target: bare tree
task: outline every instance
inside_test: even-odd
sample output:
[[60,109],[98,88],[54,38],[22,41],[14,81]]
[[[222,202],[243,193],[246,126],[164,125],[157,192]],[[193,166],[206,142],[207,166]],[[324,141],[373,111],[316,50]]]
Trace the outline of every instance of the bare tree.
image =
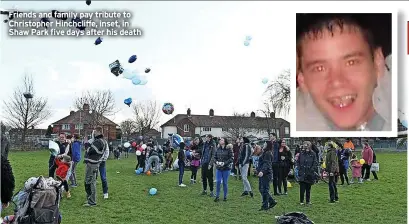
[[135,121],[131,120],[132,119],[128,119],[124,121],[120,123],[120,125],[122,133],[125,137],[129,137],[136,129]]
[[143,136],[151,129],[156,128],[160,121],[161,111],[161,109],[156,101],[146,101],[144,102],[137,102],[139,103],[133,105],[133,113],[135,117],[135,119],[136,131],[140,133],[141,136]]
[[243,113],[233,112],[233,118],[231,119],[230,120],[225,127],[225,129],[223,132],[224,136],[228,138],[235,138],[238,136],[246,136],[251,130],[243,127],[243,120],[239,118],[249,117],[249,114],[247,113]]
[[290,109],[290,77],[291,73],[290,70],[284,70],[267,88],[266,92],[269,96],[269,100],[271,101],[272,110],[280,114],[288,114]]
[[51,114],[47,106],[47,99],[39,97],[31,97],[35,96],[34,83],[31,75],[25,74],[23,78],[23,82],[21,86],[17,87],[8,101],[4,101],[4,106],[3,110],[5,113],[4,117],[7,122],[5,123],[10,127],[22,130],[21,137],[22,142],[24,143],[26,138],[27,129],[31,127],[35,127],[39,125],[49,118]]
[[96,90],[90,91],[83,92],[82,96],[75,99],[74,101],[74,105],[77,110],[82,110],[84,104],[88,104],[91,112],[89,117],[90,117],[89,123],[93,128],[97,128],[99,126],[103,125],[104,117],[109,116],[116,114],[115,105],[115,101],[113,93],[109,90]]

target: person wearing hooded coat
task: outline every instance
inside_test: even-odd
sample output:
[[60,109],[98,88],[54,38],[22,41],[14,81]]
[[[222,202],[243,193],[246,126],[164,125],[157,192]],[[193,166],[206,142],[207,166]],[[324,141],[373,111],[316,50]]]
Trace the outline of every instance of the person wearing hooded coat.
[[318,162],[316,155],[312,150],[312,145],[310,141],[305,141],[303,144],[303,148],[306,149],[301,152],[297,161],[298,173],[298,178],[300,186],[300,204],[304,206],[304,195],[305,197],[305,201],[307,205],[311,205],[311,186],[315,183],[317,175],[316,174],[317,170]]
[[273,170],[272,169],[272,165],[273,157],[272,152],[273,144],[271,141],[267,141],[264,146],[263,152],[259,158],[259,163],[256,169],[257,169],[257,174],[259,178],[259,190],[262,196],[262,205],[260,211],[265,210],[267,210],[274,207],[277,203],[273,198],[270,193],[270,183],[272,179]]

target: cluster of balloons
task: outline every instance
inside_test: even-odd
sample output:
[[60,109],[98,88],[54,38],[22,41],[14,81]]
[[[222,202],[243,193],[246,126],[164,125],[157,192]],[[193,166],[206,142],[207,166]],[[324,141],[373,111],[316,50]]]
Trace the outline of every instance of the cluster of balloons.
[[152,188],[149,190],[149,194],[153,196],[154,195],[157,193],[157,189],[156,188]]
[[172,103],[164,103],[163,107],[162,108],[163,113],[167,114],[168,115],[172,114],[174,111],[174,107]]
[[251,36],[246,36],[244,43],[244,46],[249,46],[250,44],[250,40],[251,42],[252,38]]

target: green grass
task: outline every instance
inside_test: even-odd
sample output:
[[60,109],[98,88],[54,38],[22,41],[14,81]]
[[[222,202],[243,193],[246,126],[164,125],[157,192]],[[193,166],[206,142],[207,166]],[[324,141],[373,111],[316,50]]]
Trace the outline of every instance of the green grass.
[[[184,182],[189,186],[181,189],[177,185],[178,173],[174,171],[155,176],[136,176],[134,172],[135,162],[133,155],[129,159],[117,160],[108,160],[107,165],[107,174],[109,186],[109,200],[103,200],[101,182],[97,184],[98,206],[93,208],[85,208],[81,206],[85,199],[85,194],[83,184],[84,166],[81,162],[78,168],[78,176],[80,187],[72,189],[72,199],[63,199],[60,207],[63,217],[63,223],[116,223],[217,223],[221,220],[225,223],[273,223],[274,216],[284,212],[299,211],[306,213],[316,223],[406,223],[407,219],[407,157],[406,153],[377,153],[381,171],[378,175],[381,181],[367,183],[360,185],[356,184],[346,187],[339,186],[340,203],[336,204],[328,204],[328,186],[323,182],[312,187],[312,207],[303,207],[298,204],[299,188],[297,184],[293,184],[293,188],[289,188],[289,195],[277,197],[279,203],[274,209],[267,212],[259,212],[261,198],[258,192],[258,180],[254,177],[249,178],[256,194],[254,199],[240,197],[242,190],[242,182],[231,178],[229,182],[229,188],[228,201],[216,203],[209,197],[199,195],[201,191],[201,184],[189,185],[190,171],[185,172]],[[27,178],[34,176],[47,175],[48,152],[42,151],[40,152],[19,152],[11,153],[10,158],[16,180],[16,190],[22,187]],[[148,196],[148,190],[152,187],[158,188],[158,194],[154,196]]]

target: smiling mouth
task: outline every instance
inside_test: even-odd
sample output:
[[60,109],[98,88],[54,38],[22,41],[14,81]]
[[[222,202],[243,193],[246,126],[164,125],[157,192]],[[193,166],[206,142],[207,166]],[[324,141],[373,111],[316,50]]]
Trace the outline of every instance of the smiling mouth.
[[341,108],[345,108],[349,106],[356,100],[357,96],[356,94],[348,94],[350,95],[346,95],[334,97],[329,98],[328,100],[334,107]]

